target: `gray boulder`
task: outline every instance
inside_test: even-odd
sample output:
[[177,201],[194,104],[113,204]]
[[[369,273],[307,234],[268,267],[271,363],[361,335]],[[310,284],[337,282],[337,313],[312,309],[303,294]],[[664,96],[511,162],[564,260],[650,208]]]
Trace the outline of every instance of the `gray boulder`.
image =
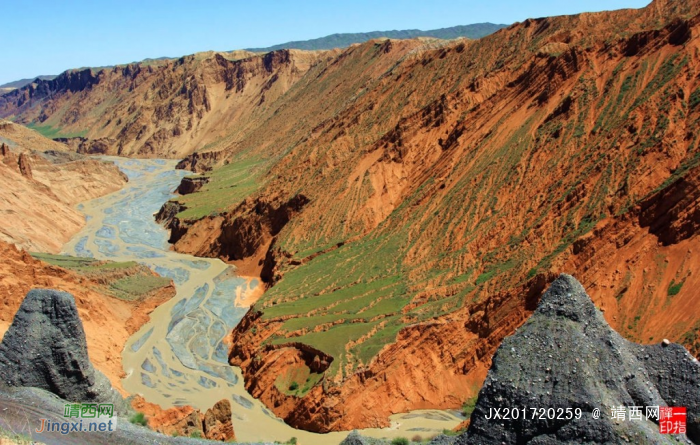
[[[457,439],[456,444],[616,444],[621,443],[652,444],[700,442],[700,364],[682,346],[674,344],[640,345],[625,340],[609,326],[581,285],[570,275],[561,275],[544,294],[534,314],[516,333],[505,339],[497,351],[474,410],[468,430]],[[642,415],[642,420],[613,420],[611,408],[631,406],[671,406],[687,408],[687,435],[670,436],[660,434],[658,424]],[[580,409],[580,418],[549,419],[547,414],[533,419],[531,408]],[[489,419],[497,408],[526,409],[526,415],[515,419]],[[593,414],[596,409],[601,413],[597,419]]]
[[429,445],[453,445],[455,442],[457,438],[456,436],[449,436],[444,434],[440,434],[432,439],[428,444]]
[[123,399],[112,387],[108,379],[100,372],[94,369],[88,357],[85,334],[72,294],[49,289],[34,289],[27,294],[0,344],[0,377],[5,385],[17,387],[32,387],[44,389],[55,394],[65,400],[78,403],[115,403],[115,411],[124,412],[128,408]]
[[354,430],[339,444],[342,445],[367,445],[368,443],[364,437],[359,434],[356,430]]

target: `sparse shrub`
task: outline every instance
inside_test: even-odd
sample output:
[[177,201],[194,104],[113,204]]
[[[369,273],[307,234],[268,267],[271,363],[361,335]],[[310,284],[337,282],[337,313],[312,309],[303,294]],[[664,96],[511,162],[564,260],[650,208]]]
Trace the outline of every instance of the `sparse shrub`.
[[495,275],[496,271],[495,270],[491,270],[483,273],[478,276],[475,282],[475,285],[478,286],[488,281]]
[[130,417],[129,420],[132,424],[140,425],[143,426],[147,426],[147,420],[145,414],[142,412],[137,412],[137,413]]
[[197,430],[196,430],[192,432],[190,436],[192,438],[202,438],[203,436],[201,431]]
[[447,429],[443,429],[442,435],[443,434],[447,436],[456,436],[460,434],[461,433],[451,430]]
[[419,443],[422,442],[423,438],[419,435],[417,434],[413,436],[411,440],[413,442]]
[[700,105],[700,89],[697,89],[691,93],[689,102],[688,104],[690,108],[694,108]]
[[684,280],[677,283],[675,283],[675,280],[672,280],[668,288],[667,292],[668,296],[677,296],[680,291],[684,283]]
[[465,401],[462,407],[462,414],[467,418],[469,418],[474,410],[477,400],[477,396],[475,396]]
[[396,437],[398,438],[394,438],[391,442],[391,445],[409,445],[410,443],[408,439],[403,437]]

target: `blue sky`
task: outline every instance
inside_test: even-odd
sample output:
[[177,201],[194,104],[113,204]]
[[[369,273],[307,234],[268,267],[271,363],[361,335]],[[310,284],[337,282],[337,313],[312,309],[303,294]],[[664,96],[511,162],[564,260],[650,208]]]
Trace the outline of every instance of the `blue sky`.
[[0,0],[2,48],[0,52],[0,83],[43,74],[57,74],[69,68],[118,64],[141,60],[148,57],[177,56],[208,50],[224,51],[248,47],[262,47],[294,40],[303,40],[335,33],[401,29],[431,29],[482,22],[511,23],[529,18],[591,11],[644,7],[649,0],[547,0],[532,2],[517,0],[460,1],[456,0],[362,0],[341,2],[330,0],[289,1],[277,0],[240,1],[232,0],[207,1],[157,0],[70,0],[32,1]]

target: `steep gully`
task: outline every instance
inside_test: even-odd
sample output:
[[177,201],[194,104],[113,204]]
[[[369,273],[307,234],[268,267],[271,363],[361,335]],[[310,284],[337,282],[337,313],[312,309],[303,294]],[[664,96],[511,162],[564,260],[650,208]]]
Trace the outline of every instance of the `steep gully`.
[[[121,191],[81,204],[78,209],[86,214],[86,226],[64,246],[64,253],[118,261],[138,261],[173,279],[176,284],[177,295],[153,311],[148,322],[127,341],[122,357],[126,378],[122,381],[123,389],[132,394],[141,394],[147,401],[167,407],[189,405],[205,411],[224,396],[232,401],[232,413],[237,439],[242,441],[285,440],[296,437],[308,444],[340,442],[348,433],[317,434],[293,429],[276,417],[261,403],[246,392],[240,370],[228,365],[228,334],[241,320],[248,309],[246,302],[259,284],[257,279],[237,276],[232,267],[217,259],[199,258],[169,250],[166,230],[155,222],[153,216],[178,186],[185,172],[173,169],[174,161],[111,158],[129,178],[129,184]],[[406,436],[416,428],[424,434],[434,434],[455,426],[461,419],[450,412],[419,411],[392,417],[390,429],[366,429],[364,435],[379,437]]]

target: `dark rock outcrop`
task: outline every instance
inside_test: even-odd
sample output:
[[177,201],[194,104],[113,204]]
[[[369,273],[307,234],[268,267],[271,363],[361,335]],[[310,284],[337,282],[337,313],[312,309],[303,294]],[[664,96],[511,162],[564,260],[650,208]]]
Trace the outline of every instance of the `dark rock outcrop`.
[[389,444],[389,442],[384,440],[376,439],[371,438],[360,435],[357,430],[353,430],[339,445],[380,445]]
[[340,445],[365,445],[368,443],[367,442],[364,437],[359,434],[356,430],[354,430],[342,441]]
[[[612,407],[649,406],[687,407],[687,438],[700,444],[700,365],[682,346],[674,344],[640,345],[625,340],[609,326],[581,285],[572,276],[562,274],[551,286],[543,296],[535,313],[515,334],[505,339],[494,356],[492,365],[473,412],[469,429],[457,439],[456,444],[544,444],[623,443],[652,444],[685,442],[686,436],[661,435],[657,424],[643,416],[641,420],[613,421]],[[580,419],[540,420],[531,418],[530,408],[581,409]],[[487,420],[491,409],[527,408],[527,415],[514,420]],[[600,410],[600,419],[593,418],[594,409]]]
[[218,251],[219,255],[224,256],[231,260],[241,260],[252,255],[271,238],[276,236],[292,218],[295,215],[302,211],[303,207],[311,201],[304,194],[297,194],[285,202],[273,202],[258,200],[247,202],[247,210],[243,211],[238,214],[227,216],[221,227],[221,235],[218,239],[215,247]]
[[[120,155],[121,153],[118,145],[118,141],[112,138],[103,138],[91,139],[81,138],[78,142],[76,152],[83,154],[112,155]],[[67,145],[74,146],[75,142],[72,141]]]
[[0,345],[0,374],[5,385],[17,387],[33,387],[47,390],[68,401],[82,403],[92,402],[101,403],[114,403],[116,412],[125,412],[126,404],[119,394],[114,390],[106,377],[99,371],[94,369],[88,357],[86,339],[73,296],[69,293],[48,289],[32,289],[26,296],[15,316]]
[[181,182],[176,191],[181,195],[185,195],[193,193],[199,190],[206,184],[210,181],[208,177],[184,177]]
[[444,434],[440,434],[429,441],[428,445],[453,445],[458,437],[453,436],[449,436]]
[[222,151],[211,151],[209,152],[196,152],[187,156],[176,165],[176,169],[189,170],[196,173],[203,173],[212,170],[213,166],[221,164],[227,155]]
[[187,208],[180,203],[176,201],[166,201],[161,207],[159,211],[155,216],[156,222],[162,224],[167,228],[171,229],[172,222],[177,214],[185,210]]
[[167,201],[162,206],[158,213],[155,216],[155,221],[161,224],[167,229],[170,230],[170,237],[168,242],[175,243],[186,234],[189,227],[189,223],[178,218],[177,215],[188,208],[186,206],[177,201]]

